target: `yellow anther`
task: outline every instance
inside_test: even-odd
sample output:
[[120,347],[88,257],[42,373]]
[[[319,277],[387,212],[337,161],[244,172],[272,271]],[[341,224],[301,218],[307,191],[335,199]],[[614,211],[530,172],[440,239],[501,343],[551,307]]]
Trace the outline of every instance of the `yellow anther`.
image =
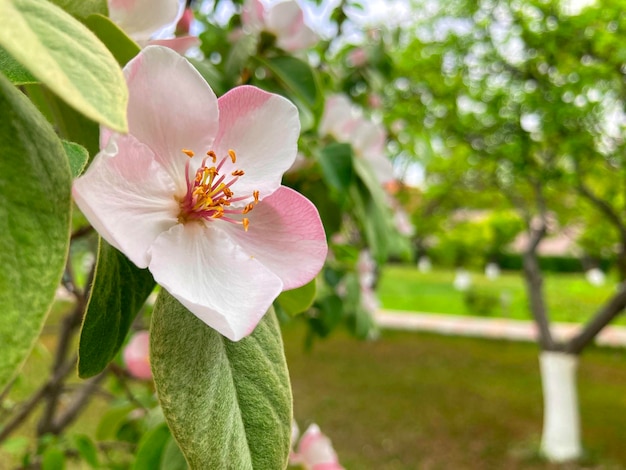
[[221,198],[216,201],[216,204],[220,205],[229,206],[231,205],[231,202],[224,198]]
[[235,163],[236,161],[236,154],[234,150],[229,148],[228,153],[232,161],[232,163]]
[[259,192],[258,190],[254,190],[253,192],[254,202],[256,205],[259,201]]
[[220,188],[223,192],[226,198],[230,198],[233,196],[233,192],[227,187]]
[[247,218],[243,218],[242,221],[243,226],[245,231],[247,232],[249,227],[249,219]]
[[238,176],[243,176],[245,174],[243,170],[236,170],[231,173],[232,176],[240,177]]
[[191,158],[192,157],[195,155],[193,151],[188,149],[182,149],[182,152],[186,154],[187,156]]
[[214,164],[217,160],[217,156],[213,150],[210,150],[206,152],[207,156],[211,158]]
[[251,203],[247,205],[246,205],[242,211],[242,214],[246,214],[253,210],[255,204]]
[[223,217],[224,213],[224,211],[223,207],[217,206],[214,209],[215,211],[216,212],[209,217],[214,218],[219,218]]

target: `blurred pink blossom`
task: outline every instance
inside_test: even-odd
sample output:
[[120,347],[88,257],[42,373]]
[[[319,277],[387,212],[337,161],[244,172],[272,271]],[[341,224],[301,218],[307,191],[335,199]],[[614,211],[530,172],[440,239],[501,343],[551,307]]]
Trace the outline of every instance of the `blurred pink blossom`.
[[179,19],[176,25],[176,31],[177,35],[187,35],[190,33],[191,27],[194,17],[193,10],[190,8],[185,8],[182,15]]
[[148,331],[139,331],[133,335],[123,351],[123,359],[129,373],[134,377],[140,379],[151,379],[152,376],[149,359],[149,335]]
[[343,468],[339,463],[337,455],[334,450],[331,442],[329,438],[321,432],[320,428],[315,424],[311,424],[302,436],[297,447],[297,450],[290,455],[290,465],[302,465],[306,470],[343,470]]
[[357,272],[359,276],[359,281],[362,288],[370,288],[374,285],[376,276],[375,269],[376,271],[376,264],[369,251],[367,250],[362,250],[359,254],[357,262]]
[[313,46],[319,41],[319,36],[304,22],[304,12],[295,0],[285,0],[277,2],[266,8],[260,0],[245,0],[242,13],[242,21],[243,29],[249,34],[258,34],[263,31],[273,34],[276,38],[276,45],[285,51],[294,52]]
[[368,59],[367,53],[364,49],[360,47],[356,47],[349,52],[347,56],[347,60],[349,65],[353,67],[361,67],[367,63]]
[[199,45],[200,41],[197,37],[187,35],[171,38],[159,38],[161,31],[178,24],[183,17],[187,23],[186,35],[189,31],[189,24],[193,15],[191,10],[185,10],[185,0],[108,0],[109,18],[142,47],[149,45],[159,45],[168,47],[182,54],[192,47]]
[[351,145],[356,156],[368,162],[381,184],[388,182],[394,178],[392,165],[385,153],[386,132],[381,125],[365,118],[361,109],[354,105],[346,95],[340,94],[330,95],[326,100],[325,107],[321,120],[319,130],[322,135],[330,135],[340,142],[345,142]]
[[376,93],[372,93],[368,95],[368,103],[372,108],[377,109],[381,108],[383,103],[382,99],[380,95]]

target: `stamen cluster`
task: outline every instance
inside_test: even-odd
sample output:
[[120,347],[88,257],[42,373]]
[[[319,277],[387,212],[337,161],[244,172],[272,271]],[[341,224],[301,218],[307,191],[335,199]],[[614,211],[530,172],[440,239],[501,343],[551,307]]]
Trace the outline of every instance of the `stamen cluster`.
[[[190,181],[189,172],[189,164],[195,152],[185,149],[181,150],[191,159],[187,161],[185,168],[187,191],[185,196],[180,202],[180,212],[178,218],[180,223],[201,219],[210,220],[220,219],[232,223],[241,224],[247,232],[250,220],[246,217],[239,219],[232,217],[236,214],[248,214],[259,201],[259,192],[254,190],[251,196],[235,197],[231,187],[237,180],[245,174],[243,170],[236,169],[229,174],[233,178],[228,179],[226,174],[219,174],[225,162],[229,157],[233,164],[236,163],[236,154],[234,150],[228,150],[228,155],[224,157],[217,164],[217,156],[214,151],[209,150],[200,167],[196,171],[194,179]],[[242,208],[230,209],[231,204],[249,199],[250,197],[254,199]],[[209,161],[214,165],[207,165]]]

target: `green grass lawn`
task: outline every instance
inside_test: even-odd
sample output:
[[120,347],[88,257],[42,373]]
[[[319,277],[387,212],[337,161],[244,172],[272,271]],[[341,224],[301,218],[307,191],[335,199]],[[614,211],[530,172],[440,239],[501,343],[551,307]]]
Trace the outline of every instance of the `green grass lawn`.
[[[464,315],[475,315],[481,313],[469,308],[464,299],[466,294],[455,290],[452,284],[454,277],[454,270],[434,270],[428,273],[421,273],[414,266],[388,265],[383,268],[377,290],[382,307],[389,309]],[[583,274],[561,274],[547,273],[544,282],[544,286],[550,317],[553,321],[574,322],[583,322],[591,316],[613,292],[616,284],[609,278],[605,286],[597,287],[589,284]],[[489,280],[482,273],[474,272],[472,276],[472,289],[482,295],[491,298],[494,303],[488,315],[518,319],[531,319],[527,304],[526,292],[521,273],[513,272],[505,272],[496,280]],[[626,319],[623,314],[614,323],[626,324]]]
[[[626,414],[626,355],[619,349],[589,348],[582,357],[579,373],[579,385],[583,430],[583,441],[588,454],[583,466],[560,467],[543,462],[536,454],[541,430],[542,408],[536,344],[442,336],[422,333],[383,331],[380,340],[362,343],[337,330],[328,340],[316,342],[312,352],[304,352],[304,329],[300,321],[295,321],[284,327],[285,346],[293,388],[295,416],[302,430],[311,422],[317,422],[332,439],[343,465],[349,470],[493,469],[522,470],[626,469],[626,448],[623,444]],[[42,344],[38,345],[28,361],[12,393],[14,399],[24,398],[43,378],[51,360],[51,355],[47,348],[52,339],[48,325]],[[102,415],[108,408],[107,401],[98,396],[70,431],[92,435]],[[17,435],[32,437],[35,421],[33,417]],[[0,452],[0,469],[18,468],[17,463],[7,466],[9,457]]]
[[285,329],[286,351],[293,385],[295,414],[301,428],[314,421],[330,436],[344,466],[350,470],[469,469],[626,469],[626,447],[623,443],[626,419],[626,359],[622,350],[590,348],[582,357],[579,370],[579,390],[582,418],[582,434],[587,456],[584,466],[552,466],[537,457],[542,421],[541,389],[536,345],[524,343],[441,336],[430,334],[384,331],[380,339],[373,342],[359,342],[340,333],[318,343],[311,353],[303,352],[303,329],[296,325]]

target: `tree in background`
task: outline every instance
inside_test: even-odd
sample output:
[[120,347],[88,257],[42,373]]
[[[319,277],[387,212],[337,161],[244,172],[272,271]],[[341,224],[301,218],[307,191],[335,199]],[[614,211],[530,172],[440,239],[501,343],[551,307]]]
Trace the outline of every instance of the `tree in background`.
[[[580,224],[586,226],[600,223],[613,228],[618,240],[617,261],[622,281],[625,273],[624,174],[624,70],[626,21],[621,13],[622,2],[601,3],[577,10],[564,1],[466,1],[436,6],[429,2],[414,5],[421,14],[415,29],[403,31],[394,55],[397,67],[395,86],[387,88],[394,106],[387,119],[412,123],[398,139],[407,155],[415,154],[425,167],[425,187],[435,186],[464,195],[460,197],[473,208],[514,208],[522,218],[529,242],[522,257],[530,309],[537,325],[544,396],[544,424],[541,447],[544,454],[553,461],[565,461],[582,456],[574,371],[580,354],[600,330],[625,309],[626,291],[621,285],[574,337],[562,342],[553,337],[543,292],[543,279],[536,250],[554,225]],[[613,251],[615,237],[597,240],[607,251]],[[455,181],[455,186],[447,182],[450,173]]]

